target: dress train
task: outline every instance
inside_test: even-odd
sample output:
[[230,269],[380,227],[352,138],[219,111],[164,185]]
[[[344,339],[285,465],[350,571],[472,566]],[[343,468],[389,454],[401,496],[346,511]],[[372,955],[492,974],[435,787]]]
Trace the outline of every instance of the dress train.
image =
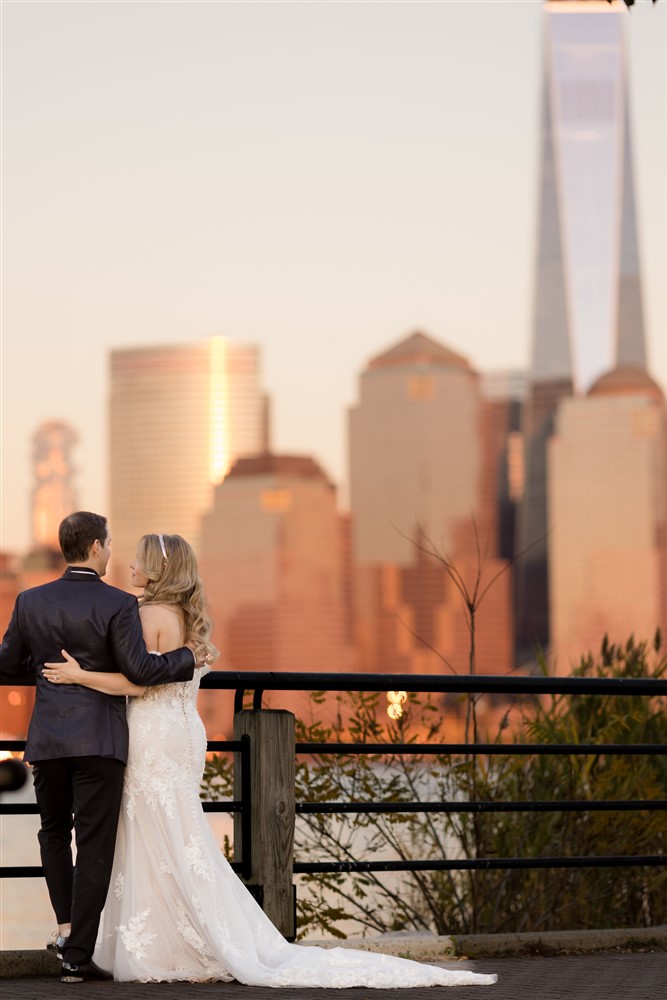
[[355,986],[375,988],[475,985],[495,983],[497,977],[434,967],[392,956],[342,948],[325,949],[288,943],[269,920],[227,862],[217,844],[201,806],[198,790],[206,753],[206,735],[195,706],[200,674],[193,681],[149,688],[142,698],[129,699],[130,749],[110,887],[102,919],[94,960],[120,981],[233,981],[257,986],[345,988]]

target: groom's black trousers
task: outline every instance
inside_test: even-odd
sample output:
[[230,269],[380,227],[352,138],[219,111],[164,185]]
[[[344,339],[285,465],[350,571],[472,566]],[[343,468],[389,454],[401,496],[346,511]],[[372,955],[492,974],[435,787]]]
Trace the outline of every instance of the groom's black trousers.
[[[91,960],[111,875],[125,768],[120,760],[96,756],[80,756],[34,762],[34,786],[41,819],[41,828],[38,836],[43,867],[51,902],[59,924],[72,922],[72,930],[64,950],[64,960],[70,964],[85,965]],[[75,832],[77,853],[75,868],[73,864],[71,841],[72,827]]]

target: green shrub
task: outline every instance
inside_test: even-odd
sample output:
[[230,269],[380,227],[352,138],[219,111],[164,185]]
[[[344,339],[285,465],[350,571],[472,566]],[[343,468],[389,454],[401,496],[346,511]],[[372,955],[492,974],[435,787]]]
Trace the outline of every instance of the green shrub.
[[[353,920],[356,931],[427,930],[438,934],[648,926],[667,923],[667,871],[662,867],[584,869],[549,869],[392,873],[319,874],[299,877],[298,910],[300,937],[309,932],[344,937]],[[570,755],[402,755],[389,752],[381,755],[316,755],[296,761],[297,802],[420,802],[627,800],[667,798],[667,762],[664,756]],[[311,814],[297,816],[295,860],[341,861],[386,858],[409,860],[472,858],[664,855],[667,838],[667,812],[574,812]],[[570,695],[522,699],[517,706],[519,723],[510,728],[502,724],[496,736],[517,743],[603,744],[608,743],[667,743],[665,698]],[[409,695],[400,720],[384,722],[378,694],[347,693],[335,696],[336,715],[330,724],[297,722],[298,742],[446,742],[446,720],[442,705],[429,696]],[[573,672],[574,676],[663,678],[667,670],[658,634],[652,648],[631,638],[624,646],[610,644],[605,637],[599,656],[586,656]],[[207,767],[208,798],[217,787],[231,796],[230,767],[212,764]],[[312,693],[313,712],[322,713],[333,697]]]

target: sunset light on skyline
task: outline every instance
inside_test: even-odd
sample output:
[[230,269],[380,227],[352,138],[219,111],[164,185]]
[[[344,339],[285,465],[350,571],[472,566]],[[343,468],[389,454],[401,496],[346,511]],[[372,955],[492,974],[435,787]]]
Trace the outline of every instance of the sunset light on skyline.
[[[64,420],[80,437],[73,457],[79,501],[83,508],[109,510],[107,419],[111,351],[190,343],[214,336],[260,347],[264,387],[272,401],[272,444],[277,450],[313,455],[340,487],[341,502],[347,504],[346,411],[357,402],[357,380],[369,358],[414,330],[421,329],[468,358],[478,371],[528,368],[535,276],[543,6],[538,0],[429,3],[56,3],[3,3],[2,549],[22,553],[30,543],[30,436],[47,420]],[[666,4],[637,3],[624,17],[629,46],[629,78],[639,246],[649,371],[664,389],[666,379]],[[216,439],[214,479],[224,465],[222,426]]]

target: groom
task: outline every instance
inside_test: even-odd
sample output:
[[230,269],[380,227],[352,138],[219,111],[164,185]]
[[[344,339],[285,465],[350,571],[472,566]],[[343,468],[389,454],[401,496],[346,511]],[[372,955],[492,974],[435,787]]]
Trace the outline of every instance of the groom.
[[[125,697],[105,695],[84,687],[51,685],[41,674],[46,661],[61,660],[61,649],[66,649],[91,671],[121,672],[135,684],[143,686],[191,680],[194,670],[194,652],[185,647],[165,655],[147,654],[135,597],[102,582],[111,553],[107,520],[102,515],[80,511],[65,517],[59,528],[59,541],[68,568],[59,580],[19,593],[0,651],[0,684],[10,684],[20,678],[35,678],[36,696],[24,758],[33,764],[35,792],[41,820],[38,838],[47,887],[59,927],[57,946],[63,957],[62,982],[81,982],[88,978],[108,978],[91,961],[110,878],[128,747]],[[71,832],[73,826],[76,838],[76,867],[72,867]]]

